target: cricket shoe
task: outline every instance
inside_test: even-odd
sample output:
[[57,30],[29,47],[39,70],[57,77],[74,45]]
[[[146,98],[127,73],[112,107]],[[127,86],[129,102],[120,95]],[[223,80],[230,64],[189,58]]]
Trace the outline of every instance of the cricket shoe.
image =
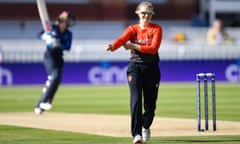
[[147,129],[143,128],[142,133],[143,141],[145,141],[145,142],[149,140],[151,136],[151,132],[150,129]]
[[35,114],[38,115],[42,114],[44,110],[43,110],[40,108],[36,107],[34,110]]
[[136,135],[133,140],[133,144],[137,144],[142,143],[142,136],[140,135]]
[[45,109],[43,110],[48,110],[52,109],[52,104],[48,103],[49,102],[45,103],[41,102],[43,103],[40,103],[40,108]]

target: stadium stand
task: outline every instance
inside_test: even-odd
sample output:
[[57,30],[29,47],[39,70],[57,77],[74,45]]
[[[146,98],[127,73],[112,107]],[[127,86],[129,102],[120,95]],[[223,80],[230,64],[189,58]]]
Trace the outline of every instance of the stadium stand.
[[[227,45],[209,46],[206,42],[206,38],[207,28],[205,27],[198,28],[189,26],[180,26],[168,25],[164,22],[163,26],[164,30],[164,36],[160,52],[160,56],[162,60],[173,60],[180,59],[178,60],[191,59],[240,59],[240,50],[239,46],[240,28],[227,28],[228,33],[234,38],[234,43],[231,45]],[[124,22],[109,21],[107,22],[83,22],[78,21],[75,26],[71,28],[74,35],[73,45],[71,54],[65,54],[66,61],[76,62],[83,61],[114,60],[127,60],[129,56],[129,53],[123,49],[121,49],[115,53],[107,54],[104,49],[105,45],[113,40],[122,33],[126,25]],[[37,35],[42,28],[39,21],[26,21],[23,26],[17,21],[2,21],[0,24],[0,34],[0,48],[3,52],[3,58],[5,62],[37,62],[42,61],[43,54],[45,47],[44,41],[37,39]],[[187,39],[184,43],[178,43],[173,40],[173,35],[177,32],[185,32]]]

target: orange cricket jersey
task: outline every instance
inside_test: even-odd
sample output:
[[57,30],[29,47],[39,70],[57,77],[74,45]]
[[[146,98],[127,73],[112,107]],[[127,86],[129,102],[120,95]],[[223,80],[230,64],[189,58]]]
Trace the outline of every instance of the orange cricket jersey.
[[127,41],[131,41],[132,43],[139,44],[140,46],[140,50],[139,52],[147,54],[154,55],[157,53],[161,43],[162,39],[162,29],[160,25],[155,24],[151,23],[150,25],[143,29],[140,28],[139,24],[130,25],[124,32],[120,37],[113,42],[114,50],[118,49],[120,47],[126,43]]

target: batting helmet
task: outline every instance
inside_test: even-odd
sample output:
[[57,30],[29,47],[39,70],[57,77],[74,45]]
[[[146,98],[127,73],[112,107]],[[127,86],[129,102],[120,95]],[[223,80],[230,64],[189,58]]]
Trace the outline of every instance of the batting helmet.
[[75,22],[75,18],[70,12],[66,11],[62,11],[59,15],[57,19],[57,23],[66,22],[68,26],[70,26],[74,24]]

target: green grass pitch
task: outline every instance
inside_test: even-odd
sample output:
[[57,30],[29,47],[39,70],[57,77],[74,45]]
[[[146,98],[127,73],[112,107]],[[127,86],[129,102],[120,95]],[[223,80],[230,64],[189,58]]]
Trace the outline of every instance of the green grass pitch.
[[[116,114],[129,115],[129,91],[127,85],[119,86],[91,86],[78,85],[74,86],[61,86],[58,91],[54,101],[54,107],[53,111],[57,112],[80,113]],[[73,144],[78,143],[90,144],[98,143],[96,144],[124,143],[131,143],[131,139],[127,138],[118,138],[90,135],[78,133],[74,133],[26,128],[21,127],[3,126],[0,126],[0,144],[4,143],[5,144],[36,144],[41,143],[62,144],[69,143]],[[196,119],[196,90],[195,83],[162,83],[160,87],[157,105],[156,115],[162,117],[189,118]],[[42,87],[38,86],[20,86],[16,87],[0,87],[0,112],[33,112],[34,106],[39,98]],[[240,121],[240,117],[239,113],[240,109],[239,104],[239,96],[240,84],[236,83],[235,84],[225,83],[217,83],[216,86],[217,110],[217,120]],[[154,137],[148,144],[157,143],[236,143],[240,143],[240,136],[210,136],[206,137]],[[211,102],[210,96],[208,101]],[[208,108],[212,108],[210,104]]]

